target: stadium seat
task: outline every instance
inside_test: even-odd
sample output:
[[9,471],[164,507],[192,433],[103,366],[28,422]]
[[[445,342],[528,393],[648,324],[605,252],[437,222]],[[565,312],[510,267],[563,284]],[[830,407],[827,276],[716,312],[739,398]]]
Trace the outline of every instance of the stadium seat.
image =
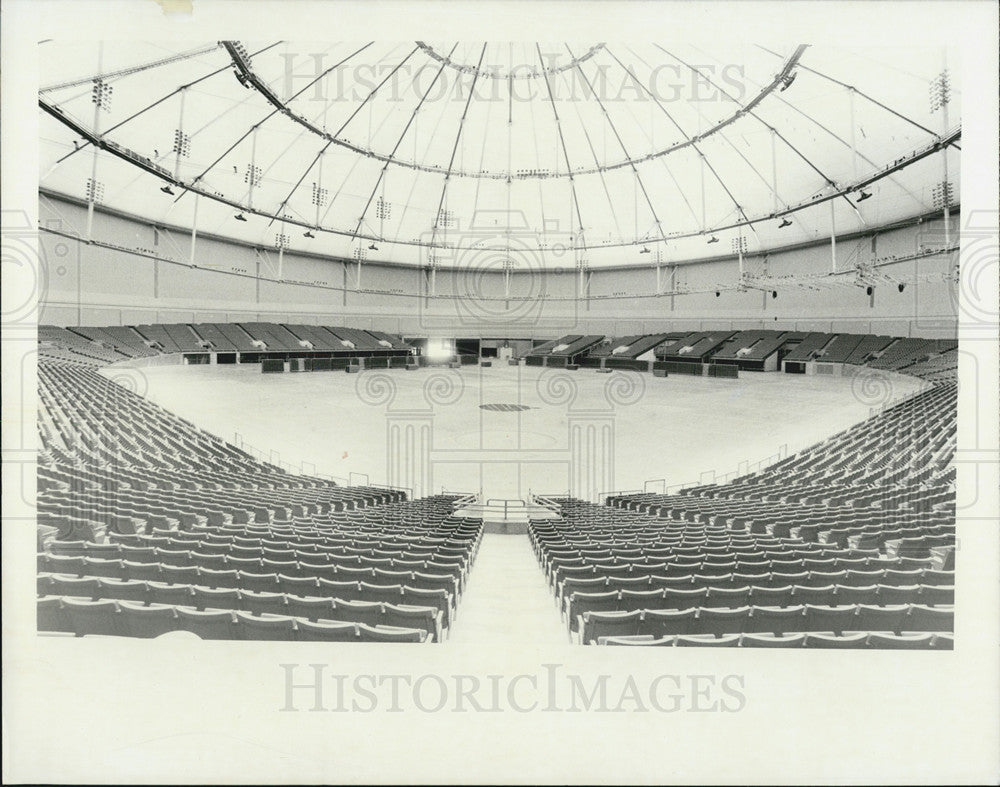
[[122,636],[126,634],[121,619],[121,614],[115,601],[106,599],[94,601],[67,597],[63,597],[61,601],[63,610],[70,629],[78,637],[93,635]]
[[192,608],[182,607],[175,608],[178,628],[196,634],[200,639],[223,640],[236,639],[235,618],[235,613],[227,610],[212,610],[198,611]]
[[62,605],[61,600],[58,596],[48,596],[37,600],[36,608],[37,612],[36,624],[38,632],[67,632],[72,630],[69,621]]
[[935,607],[918,604],[913,604],[909,608],[901,623],[902,630],[916,632],[950,632],[954,630],[954,609],[949,607]]
[[154,638],[166,633],[177,629],[177,617],[174,607],[167,605],[154,605],[146,606],[138,602],[126,601],[119,601],[118,606],[121,613],[121,622],[126,636],[145,638]]
[[861,632],[851,632],[841,635],[837,635],[815,632],[805,634],[804,647],[808,648],[851,649],[863,648],[867,646],[868,634]]
[[293,641],[297,638],[296,622],[290,617],[271,614],[263,614],[259,616],[243,611],[236,611],[235,616],[235,629],[239,638],[244,640]]
[[866,643],[868,648],[883,649],[925,650],[933,648],[934,635],[930,633],[918,633],[896,634],[881,632],[873,632],[867,636]]
[[755,648],[777,648],[804,647],[807,635],[802,633],[781,635],[762,633],[746,633],[739,637],[739,646]]
[[201,586],[193,586],[190,599],[186,602],[198,611],[211,610],[234,610],[241,609],[240,592],[234,588],[209,588]]
[[665,644],[672,642],[675,647],[736,647],[740,645],[741,635],[736,633],[717,636],[702,634],[680,635],[673,637],[666,637],[659,641],[655,641],[654,644],[661,642]]
[[314,622],[300,619],[296,621],[297,627],[297,639],[307,641],[342,642],[354,642],[359,640],[358,626],[352,623],[328,621],[322,621]]

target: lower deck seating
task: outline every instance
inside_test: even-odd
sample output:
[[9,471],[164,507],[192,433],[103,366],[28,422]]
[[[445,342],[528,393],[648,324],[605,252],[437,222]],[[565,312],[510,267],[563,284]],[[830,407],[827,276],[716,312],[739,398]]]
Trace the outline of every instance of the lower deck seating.
[[398,610],[387,613],[383,610],[373,623],[357,622],[324,618],[312,619],[281,614],[214,608],[200,609],[190,606],[107,599],[96,600],[66,596],[42,596],[37,603],[39,632],[70,633],[77,637],[94,635],[145,638],[153,638],[179,631],[188,632],[202,639],[233,640],[429,643],[435,641],[433,632],[422,626],[400,626],[381,622],[390,620],[406,623],[423,622]]

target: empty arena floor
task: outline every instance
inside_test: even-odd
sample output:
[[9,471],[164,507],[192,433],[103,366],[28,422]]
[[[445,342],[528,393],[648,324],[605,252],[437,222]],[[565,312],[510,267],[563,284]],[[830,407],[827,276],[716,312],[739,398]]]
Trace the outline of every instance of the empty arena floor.
[[423,424],[430,432],[430,469],[428,487],[411,489],[415,497],[447,491],[482,491],[486,498],[525,498],[529,493],[564,494],[571,485],[568,431],[571,423],[593,424],[610,429],[609,487],[598,492],[641,488],[647,479],[665,479],[666,484],[711,481],[710,472],[730,473],[785,449],[791,454],[868,417],[870,407],[918,390],[921,381],[885,372],[864,385],[850,379],[747,372],[735,380],[627,373],[599,374],[594,372],[506,366],[369,371],[351,376],[342,372],[262,375],[258,365],[205,366],[108,367],[102,373],[217,436],[232,442],[236,434],[264,456],[345,481],[360,473],[376,484],[389,483],[388,427],[392,423]]

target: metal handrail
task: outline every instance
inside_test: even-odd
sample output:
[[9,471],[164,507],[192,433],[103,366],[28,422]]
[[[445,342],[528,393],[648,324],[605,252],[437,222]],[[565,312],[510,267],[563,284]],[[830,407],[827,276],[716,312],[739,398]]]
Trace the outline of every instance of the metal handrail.
[[385,489],[395,491],[404,492],[407,496],[408,501],[413,499],[413,492],[412,488],[385,484],[378,484],[370,483],[366,485],[373,488]]

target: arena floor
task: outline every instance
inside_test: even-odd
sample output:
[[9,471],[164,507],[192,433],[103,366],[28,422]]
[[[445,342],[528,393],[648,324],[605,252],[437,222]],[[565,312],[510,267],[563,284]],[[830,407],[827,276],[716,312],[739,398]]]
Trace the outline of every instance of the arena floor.
[[[385,484],[391,480],[390,464],[409,448],[389,449],[388,432],[391,424],[426,426],[430,443],[429,472],[411,491],[418,496],[446,491],[482,491],[487,498],[525,498],[529,491],[550,494],[642,489],[644,481],[663,479],[667,485],[712,479],[711,473],[728,474],[784,450],[792,454],[867,417],[871,408],[919,389],[920,380],[878,371],[866,378],[798,376],[775,373],[745,373],[735,380],[674,375],[664,379],[628,372],[600,374],[589,368],[577,371],[507,366],[368,371],[357,375],[344,373],[262,374],[258,365],[239,366],[159,366],[139,368],[110,367],[103,373],[223,439],[244,443],[272,458],[345,481]],[[588,489],[577,481],[569,447],[570,424],[596,425],[608,438],[593,456],[606,470]]]

